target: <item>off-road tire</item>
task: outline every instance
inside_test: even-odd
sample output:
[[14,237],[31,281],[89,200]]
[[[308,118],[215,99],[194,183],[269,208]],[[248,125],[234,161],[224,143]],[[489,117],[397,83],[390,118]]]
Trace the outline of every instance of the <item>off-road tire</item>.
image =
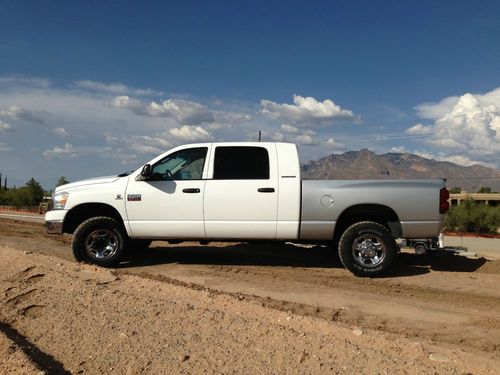
[[[72,248],[73,254],[76,260],[104,267],[113,267],[119,263],[129,245],[130,240],[122,224],[115,219],[108,217],[100,216],[87,219],[78,226],[73,235]],[[96,255],[91,253],[97,248],[106,248],[101,251],[96,251]],[[101,257],[98,256],[101,252]]]
[[339,242],[339,254],[342,264],[355,275],[363,277],[378,276],[387,271],[393,262],[397,252],[397,245],[392,235],[386,227],[375,222],[367,221],[362,221],[354,224],[347,228],[342,235]]

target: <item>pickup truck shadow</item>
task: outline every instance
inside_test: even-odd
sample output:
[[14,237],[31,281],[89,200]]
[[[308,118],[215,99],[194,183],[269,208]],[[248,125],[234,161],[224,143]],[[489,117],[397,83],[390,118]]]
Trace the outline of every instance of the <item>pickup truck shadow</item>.
[[[248,266],[271,266],[313,268],[335,268],[342,269],[343,265],[332,253],[330,248],[323,246],[303,247],[290,244],[249,243],[225,244],[217,246],[206,246],[189,244],[167,245],[162,242],[155,242],[150,249],[139,251],[131,251],[118,268],[131,268],[173,263],[207,265]],[[392,269],[383,277],[397,277],[418,275],[428,273],[432,271],[473,273],[488,261],[483,258],[473,259],[451,254],[429,255],[418,255],[411,253],[400,253],[397,257]]]
[[218,246],[185,244],[161,246],[156,246],[154,242],[152,247],[144,251],[131,251],[125,262],[121,263],[119,267],[139,267],[151,265],[172,263],[210,265],[267,266],[312,267],[330,268],[335,267],[342,267],[341,262],[336,262],[329,249],[322,246],[304,247],[288,244],[250,243],[223,244]]
[[404,275],[405,271],[416,268],[424,269],[428,272],[432,271],[449,272],[471,273],[476,271],[484,265],[488,260],[484,258],[469,258],[451,253],[421,255],[417,255],[412,253],[402,253],[399,254],[395,265],[388,275],[400,276]]

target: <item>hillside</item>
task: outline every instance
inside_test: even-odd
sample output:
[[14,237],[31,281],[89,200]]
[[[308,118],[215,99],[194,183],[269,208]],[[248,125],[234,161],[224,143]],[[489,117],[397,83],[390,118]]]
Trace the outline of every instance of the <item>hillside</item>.
[[467,167],[449,162],[439,161],[428,159],[409,153],[388,153],[379,155],[367,149],[357,151],[351,151],[341,154],[333,154],[322,158],[316,161],[310,161],[301,166],[302,175],[304,179],[397,179],[401,178],[410,179],[447,178],[447,184],[449,188],[457,186],[469,192],[475,192],[482,186],[489,186],[494,191],[500,191],[500,171],[495,169],[477,165]]

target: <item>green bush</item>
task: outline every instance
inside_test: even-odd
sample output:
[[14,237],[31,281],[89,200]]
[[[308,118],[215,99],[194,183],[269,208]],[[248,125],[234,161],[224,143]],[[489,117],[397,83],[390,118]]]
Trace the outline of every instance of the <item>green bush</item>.
[[44,191],[41,186],[35,179],[31,178],[24,186],[17,188],[15,187],[6,189],[1,187],[0,192],[0,205],[12,205],[18,208],[25,207],[33,207],[38,205],[43,199],[44,195]]
[[464,200],[460,205],[452,207],[445,219],[444,230],[448,231],[459,232],[486,233],[495,234],[500,226],[500,206],[493,207],[491,206],[486,206],[484,203],[471,200]]

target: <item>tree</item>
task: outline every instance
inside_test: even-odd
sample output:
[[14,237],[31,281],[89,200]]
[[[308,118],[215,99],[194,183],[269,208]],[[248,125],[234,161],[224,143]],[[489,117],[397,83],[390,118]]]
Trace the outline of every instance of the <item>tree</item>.
[[489,187],[481,187],[478,191],[478,193],[484,193],[488,194],[491,193],[491,188]]
[[460,194],[462,191],[463,190],[459,187],[454,187],[450,189],[450,194]]
[[13,205],[17,208],[27,207],[29,206],[33,206],[30,191],[28,187],[24,186],[16,189],[16,187],[10,189],[6,192],[6,196],[8,201],[8,204]]
[[69,183],[68,179],[67,181],[65,177],[66,176],[61,176],[61,178],[60,176],[56,185],[56,187],[64,185]]
[[33,178],[31,178],[27,183],[26,181],[25,187],[27,190],[28,198],[28,206],[35,206],[39,204],[43,199],[44,195],[44,191],[40,184]]
[[1,188],[3,187],[0,184],[0,205],[8,205],[9,201],[8,203],[7,191]]

